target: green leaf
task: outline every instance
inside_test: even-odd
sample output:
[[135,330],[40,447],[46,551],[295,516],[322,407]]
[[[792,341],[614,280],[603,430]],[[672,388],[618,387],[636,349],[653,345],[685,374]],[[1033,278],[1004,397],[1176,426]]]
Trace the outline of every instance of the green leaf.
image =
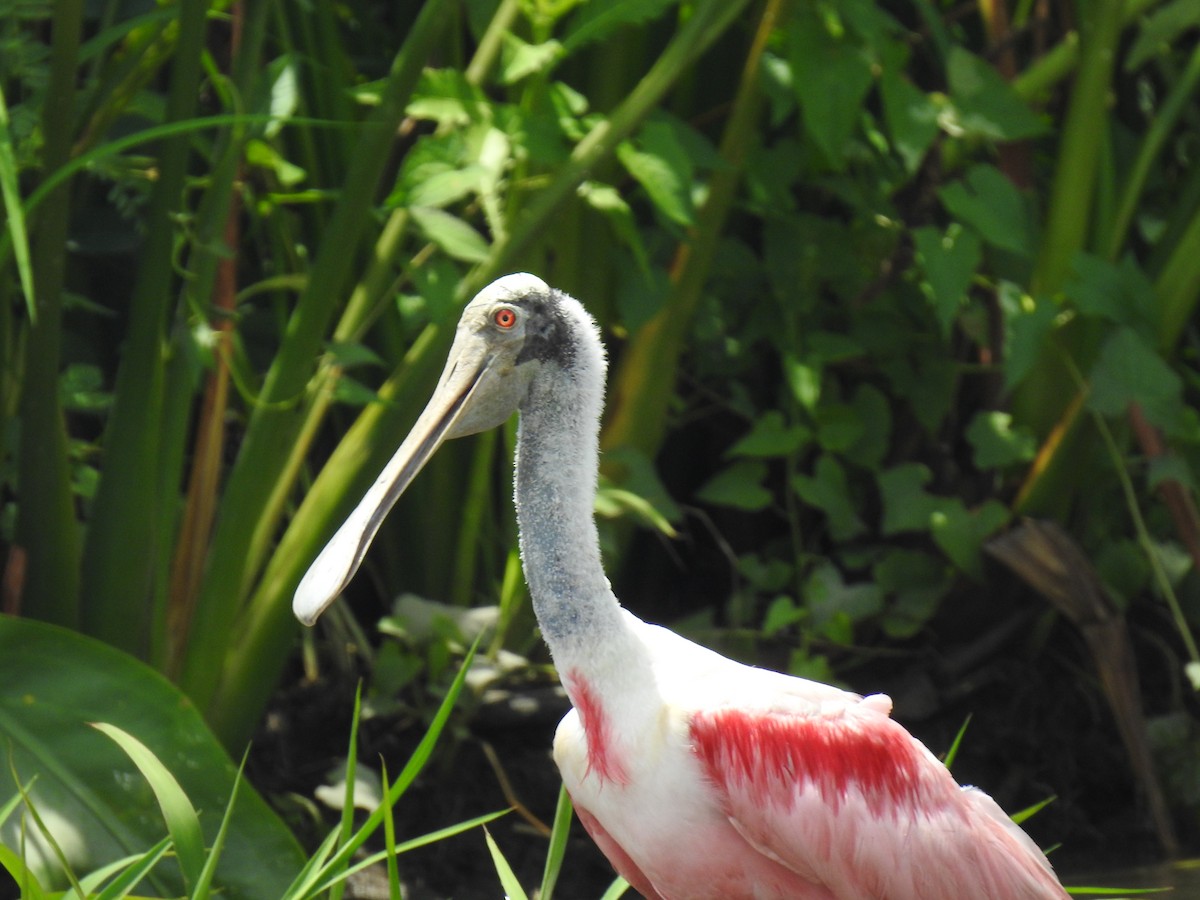
[[977,232],[953,222],[944,233],[933,227],[921,227],[913,231],[914,243],[927,278],[925,285],[944,335],[948,337],[959,312],[965,304],[969,286],[982,260],[982,242]]
[[953,46],[946,64],[951,98],[958,113],[952,132],[958,135],[977,136],[999,141],[1011,141],[1033,137],[1046,132],[1046,125],[989,63],[958,46]]
[[[199,809],[207,843],[211,843],[219,826],[218,811],[226,807],[237,771],[187,698],[154,671],[113,648],[73,632],[32,621],[0,616],[0,726],[18,776],[24,783],[37,776],[29,796],[39,809],[73,828],[74,867],[86,871],[145,851],[160,840],[164,826],[152,791],[121,748],[86,724],[100,718],[136,737],[156,757],[168,764],[192,806]],[[303,856],[292,835],[255,792],[246,785],[230,825],[231,840],[218,866],[216,880],[230,898],[280,897],[294,874],[303,864]],[[150,876],[159,890],[178,895],[182,887],[174,864],[163,863]],[[12,822],[0,829],[0,841],[10,843]]]
[[772,498],[771,493],[762,486],[767,470],[766,464],[755,460],[739,460],[715,475],[696,492],[696,499],[715,505],[731,507],[748,511],[758,511],[768,506]]
[[801,108],[806,132],[820,149],[829,167],[838,172],[846,167],[844,147],[858,123],[863,101],[873,82],[872,62],[869,56],[848,32],[831,27],[830,17],[821,17],[805,8],[787,32],[789,59],[793,72],[793,83]]
[[1152,318],[1156,305],[1153,285],[1132,257],[1128,256],[1115,264],[1094,255],[1080,252],[1073,258],[1071,276],[1064,286],[1064,293],[1083,314],[1133,328],[1152,343],[1157,333],[1157,324]]
[[905,463],[881,473],[878,477],[878,486],[883,506],[882,533],[888,536],[911,531],[926,531],[930,528],[934,514],[943,507],[944,499],[927,493],[923,488],[931,479],[932,475],[927,467],[918,463]]
[[964,433],[974,450],[975,465],[981,469],[995,469],[1026,462],[1034,458],[1037,450],[1037,440],[1029,429],[1020,425],[1014,430],[1012,414],[1000,411],[981,411],[974,416]]
[[849,540],[863,533],[867,529],[856,511],[856,506],[851,496],[844,469],[831,454],[824,454],[818,459],[813,477],[800,474],[795,475],[792,480],[793,489],[807,503],[826,513],[832,538],[839,542]]
[[1089,408],[1105,416],[1124,416],[1130,404],[1139,403],[1148,420],[1173,436],[1192,435],[1196,430],[1196,413],[1186,406],[1183,399],[1181,379],[1144,338],[1131,329],[1121,328],[1114,332],[1105,342],[1089,377],[1090,389],[1087,402]]
[[553,822],[541,886],[538,896],[540,900],[552,900],[554,888],[560,875],[570,832],[573,808],[569,793],[564,784],[560,789]]
[[175,852],[189,889],[193,889],[205,864],[204,838],[196,811],[177,781],[153,752],[131,734],[109,723],[92,723],[94,727],[118,744],[139,770],[153,791],[173,844]]
[[1017,187],[993,166],[980,163],[970,168],[963,181],[952,183],[938,190],[939,197],[949,213],[974,229],[992,246],[1012,252],[1025,259],[1032,258],[1034,242],[1030,216],[1025,199]]
[[627,170],[641,185],[657,208],[672,221],[684,227],[694,224],[695,210],[691,195],[693,176],[693,168],[691,158],[677,138],[675,130],[664,122],[651,121],[639,132],[636,141],[623,141],[617,148],[617,157]]
[[1143,19],[1137,36],[1129,50],[1124,67],[1127,72],[1132,72],[1139,68],[1153,56],[1166,53],[1183,33],[1200,25],[1200,5],[1191,0],[1175,0],[1160,7]]
[[1046,341],[1053,328],[1060,309],[1053,301],[1043,298],[1039,299],[1025,294],[1014,283],[1001,281],[997,293],[1005,324],[1005,345],[1007,353],[1004,368],[1005,387],[1010,390],[1020,383],[1044,352]]
[[785,629],[808,618],[808,611],[797,606],[790,596],[779,595],[769,605],[764,616],[761,631],[764,636],[769,637],[775,636]]
[[443,210],[429,207],[413,207],[410,212],[414,220],[426,237],[453,258],[467,263],[480,263],[489,257],[489,244],[480,233],[467,222]]
[[804,602],[812,617],[813,624],[830,634],[829,628],[833,625],[836,635],[835,639],[850,640],[853,634],[846,634],[842,625],[855,623],[879,614],[883,608],[883,596],[878,586],[871,582],[846,583],[837,567],[829,562],[822,562],[814,570],[804,584]]
[[529,900],[514,872],[488,830],[485,827],[484,832],[488,849],[491,856],[503,888],[505,897],[511,900]]
[[504,34],[504,58],[500,73],[500,80],[505,84],[514,84],[531,75],[549,72],[557,62],[566,55],[566,50],[560,42],[552,39],[540,44],[529,44],[510,32]]
[[875,470],[881,465],[889,450],[892,428],[892,413],[888,399],[882,391],[870,384],[863,384],[856,391],[849,406],[860,424],[860,436],[844,449],[841,455],[845,460],[867,469]]
[[804,426],[786,424],[782,413],[773,410],[767,412],[754,422],[750,432],[736,443],[726,452],[726,456],[737,456],[767,458],[788,456],[800,449],[811,437],[811,433]]
[[911,174],[916,172],[939,131],[938,119],[939,109],[934,99],[911,83],[907,78],[888,69],[883,75],[880,84],[885,120],[890,134],[893,147],[904,163],[906,171]]
[[983,578],[983,569],[981,549],[984,540],[1005,524],[1010,516],[1008,508],[997,500],[989,500],[976,510],[968,510],[956,496],[948,499],[933,515],[931,532],[935,542],[959,569],[977,579]]
[[14,151],[7,106],[2,90],[0,90],[0,192],[6,215],[6,227],[11,239],[20,283],[26,299],[26,307],[31,321],[37,321],[33,276],[26,222],[18,181],[18,168]]
[[911,637],[922,629],[936,611],[949,586],[951,578],[946,564],[932,555],[917,550],[889,549],[872,570],[874,581],[889,599],[880,625],[891,638],[906,639]]

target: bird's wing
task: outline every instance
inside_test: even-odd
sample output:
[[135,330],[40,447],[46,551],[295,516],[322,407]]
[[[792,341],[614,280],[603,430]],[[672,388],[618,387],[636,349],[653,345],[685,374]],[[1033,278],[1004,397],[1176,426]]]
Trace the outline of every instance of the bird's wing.
[[690,720],[691,747],[730,822],[749,844],[814,882],[829,886],[837,896],[908,900],[1036,900],[1067,897],[1039,850],[985,793],[959,787],[942,764],[888,715],[891,701],[877,695],[852,704],[791,704],[755,710],[732,706],[695,712]]

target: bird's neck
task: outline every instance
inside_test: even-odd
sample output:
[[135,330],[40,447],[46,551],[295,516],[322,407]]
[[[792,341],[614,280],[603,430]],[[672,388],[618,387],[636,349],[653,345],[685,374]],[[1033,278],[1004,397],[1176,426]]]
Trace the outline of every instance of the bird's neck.
[[623,628],[622,613],[603,571],[593,510],[597,478],[599,417],[602,404],[603,361],[600,356],[599,370],[570,373],[555,372],[555,377],[534,378],[528,399],[522,406],[517,449],[515,495],[523,565],[539,625],[558,665],[570,665],[590,648],[616,637]]

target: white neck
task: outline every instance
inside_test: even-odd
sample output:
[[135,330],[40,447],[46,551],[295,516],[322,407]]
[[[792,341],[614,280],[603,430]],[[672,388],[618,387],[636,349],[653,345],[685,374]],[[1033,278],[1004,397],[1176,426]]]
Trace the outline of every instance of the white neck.
[[559,664],[568,663],[587,648],[615,637],[622,628],[622,613],[603,570],[593,510],[597,479],[599,420],[603,402],[604,363],[603,348],[588,315],[576,303],[572,314],[576,351],[571,367],[565,370],[551,361],[532,380],[528,396],[522,405],[517,448],[515,494],[523,566],[543,636]]

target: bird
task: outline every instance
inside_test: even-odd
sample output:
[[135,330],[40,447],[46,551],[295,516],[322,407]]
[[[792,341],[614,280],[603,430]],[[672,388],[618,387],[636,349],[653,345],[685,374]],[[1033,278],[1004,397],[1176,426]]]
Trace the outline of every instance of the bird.
[[521,559],[536,618],[572,707],[555,730],[553,756],[582,825],[619,874],[648,900],[1041,900],[1068,896],[1042,851],[990,796],[977,788],[960,786],[943,763],[892,717],[887,695],[860,696],[840,688],[740,663],[631,614],[616,599],[603,568],[593,508],[598,478],[599,436],[607,363],[598,327],[580,302],[529,273],[499,277],[466,304],[434,395],[393,457],[310,567],[294,592],[293,613],[309,626],[350,582],[387,512],[443,441],[499,426],[519,411],[514,490]]

